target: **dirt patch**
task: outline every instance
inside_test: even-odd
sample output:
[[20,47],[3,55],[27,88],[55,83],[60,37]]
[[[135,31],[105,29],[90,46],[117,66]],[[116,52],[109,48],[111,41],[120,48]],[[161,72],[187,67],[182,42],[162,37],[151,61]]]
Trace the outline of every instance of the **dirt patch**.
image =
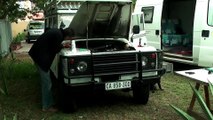
[[30,58],[29,54],[27,53],[14,53],[15,57],[20,58]]
[[31,58],[28,53],[11,53],[5,58],[7,59],[11,59],[23,61],[25,60],[29,61],[28,60],[33,62]]

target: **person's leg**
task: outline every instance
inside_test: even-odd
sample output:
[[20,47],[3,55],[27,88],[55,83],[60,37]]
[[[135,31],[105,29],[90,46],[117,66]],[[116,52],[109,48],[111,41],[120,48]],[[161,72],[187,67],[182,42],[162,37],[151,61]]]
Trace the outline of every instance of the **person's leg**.
[[36,65],[38,69],[38,71],[40,75],[41,80],[41,84],[42,100],[42,109],[49,109],[54,103],[53,97],[52,94],[52,89],[51,91],[52,86],[51,77],[50,79],[49,71],[47,72],[43,71],[38,65]]

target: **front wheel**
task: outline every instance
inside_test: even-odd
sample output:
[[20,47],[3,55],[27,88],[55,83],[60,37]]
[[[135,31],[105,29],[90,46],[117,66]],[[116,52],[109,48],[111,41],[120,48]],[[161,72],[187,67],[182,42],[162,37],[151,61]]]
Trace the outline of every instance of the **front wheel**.
[[61,84],[60,86],[59,95],[60,93],[59,104],[61,109],[63,113],[71,113],[77,111],[77,107],[75,95],[71,92],[69,87],[65,85]]
[[26,43],[30,43],[31,41],[30,42],[30,37],[28,36],[30,36],[29,32],[26,38]]
[[143,104],[145,105],[145,103],[146,105],[149,99],[150,87],[150,85],[148,84],[138,83],[137,85],[136,83],[134,87],[133,85],[133,97],[136,103]]
[[52,71],[51,70],[50,74],[52,81],[52,85],[53,95],[58,107],[59,107],[60,110],[64,113],[69,113],[77,111],[77,106],[76,102],[75,95],[71,92],[70,87],[65,85],[64,82],[60,81],[60,79],[57,79],[54,75]]
[[26,43],[30,43],[30,41],[28,37],[26,40]]

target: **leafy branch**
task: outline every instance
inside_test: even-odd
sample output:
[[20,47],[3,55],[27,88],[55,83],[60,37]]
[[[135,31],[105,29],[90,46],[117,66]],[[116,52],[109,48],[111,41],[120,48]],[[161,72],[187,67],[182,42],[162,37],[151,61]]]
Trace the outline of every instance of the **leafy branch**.
[[17,22],[18,18],[24,18],[27,14],[28,10],[26,9],[20,9],[20,5],[16,3],[18,1],[16,0],[1,0],[0,3],[0,8],[1,6],[0,13],[0,19],[4,19],[8,18],[8,20],[13,22]]

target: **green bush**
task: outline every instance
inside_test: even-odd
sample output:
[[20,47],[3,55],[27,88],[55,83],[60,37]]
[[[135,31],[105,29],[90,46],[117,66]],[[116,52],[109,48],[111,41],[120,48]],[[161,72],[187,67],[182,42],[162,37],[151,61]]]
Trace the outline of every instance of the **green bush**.
[[14,37],[12,42],[14,43],[18,43],[24,40],[25,38],[25,33],[23,32],[24,33],[19,33]]
[[36,70],[35,66],[33,65],[31,61],[21,61],[17,59],[13,58],[12,59],[0,57],[0,94],[8,95],[8,88],[7,83],[9,80],[20,79],[27,78],[31,79],[31,77],[35,74]]

